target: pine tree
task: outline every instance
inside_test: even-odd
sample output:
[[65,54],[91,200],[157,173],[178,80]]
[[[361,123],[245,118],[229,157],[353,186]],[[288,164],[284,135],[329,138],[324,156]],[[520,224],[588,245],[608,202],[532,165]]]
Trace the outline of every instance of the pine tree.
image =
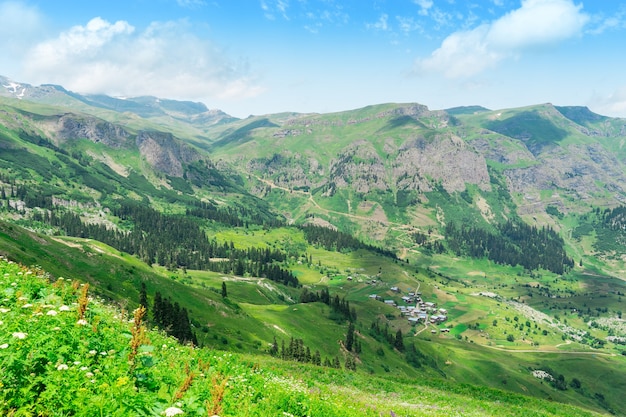
[[139,297],[139,304],[145,308],[147,313],[148,309],[148,300],[146,284],[142,281]]
[[354,338],[354,330],[355,332],[354,324],[350,321],[348,328],[346,339],[345,346],[348,351],[352,351],[353,350]]
[[312,358],[312,362],[314,365],[321,366],[322,362],[321,360],[321,356],[319,350],[316,350]]
[[278,346],[277,341],[275,335],[273,341],[273,342],[270,348],[270,352],[269,352],[271,356],[276,356],[278,353]]
[[396,335],[394,343],[394,347],[400,351],[401,352],[405,351],[404,350],[403,336],[401,330],[399,329],[396,333]]
[[226,298],[227,296],[227,290],[226,283],[224,280],[222,283],[221,294],[223,298]]

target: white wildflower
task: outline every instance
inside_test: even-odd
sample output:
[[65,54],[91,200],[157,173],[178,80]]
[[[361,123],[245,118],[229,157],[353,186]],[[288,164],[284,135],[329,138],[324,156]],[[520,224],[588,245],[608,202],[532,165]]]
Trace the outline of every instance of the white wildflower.
[[18,284],[16,282],[12,282],[10,285],[13,287],[16,287]]
[[17,299],[20,301],[27,301],[28,299],[29,298],[25,296],[21,296]]
[[70,311],[70,308],[66,305],[62,305],[59,309],[59,311],[63,312],[68,311]]
[[90,356],[91,354],[92,356],[97,354],[97,351],[95,350],[90,350],[89,352]]
[[81,364],[81,362],[79,361],[75,361],[72,363],[77,366]]
[[87,366],[83,366],[79,369],[82,371],[87,371],[89,368]]
[[66,370],[68,369],[68,365],[64,364],[60,364],[57,366],[57,370],[62,371],[62,370]]
[[88,322],[84,319],[79,319],[76,324],[79,325],[83,326],[88,325]]
[[9,344],[8,346],[8,343],[3,343],[5,344],[0,345],[0,349],[4,349],[8,348]]
[[31,308],[33,305],[29,303],[25,304],[22,307],[22,308],[27,309],[27,308]]
[[7,313],[11,310],[10,309],[4,308],[0,308],[0,313]]
[[164,415],[167,417],[169,417],[182,414],[185,413],[180,408],[176,407],[169,407],[164,411]]
[[27,336],[27,334],[22,332],[15,332],[11,334],[14,338],[21,339],[25,339]]
[[46,314],[46,315],[51,316],[56,316],[58,314],[56,310],[49,310]]
[[91,378],[95,375],[91,372],[86,372],[85,375],[87,378]]
[[99,353],[101,354],[99,355],[106,356],[107,354],[107,352],[103,351]]

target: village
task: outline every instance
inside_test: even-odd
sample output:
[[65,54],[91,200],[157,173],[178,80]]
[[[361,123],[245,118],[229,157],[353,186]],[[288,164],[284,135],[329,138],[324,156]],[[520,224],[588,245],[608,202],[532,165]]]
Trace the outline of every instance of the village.
[[[442,308],[438,308],[437,303],[424,301],[422,295],[418,290],[414,292],[408,292],[400,297],[403,304],[398,304],[394,299],[386,299],[376,294],[369,294],[370,298],[380,301],[389,306],[396,308],[400,311],[400,315],[407,318],[409,323],[414,326],[421,323],[437,325],[446,322],[448,318],[446,309]],[[398,295],[402,294],[402,290],[398,286],[393,286],[389,289]],[[440,332],[449,332],[449,328],[441,328]],[[437,333],[437,329],[430,330],[433,334]]]

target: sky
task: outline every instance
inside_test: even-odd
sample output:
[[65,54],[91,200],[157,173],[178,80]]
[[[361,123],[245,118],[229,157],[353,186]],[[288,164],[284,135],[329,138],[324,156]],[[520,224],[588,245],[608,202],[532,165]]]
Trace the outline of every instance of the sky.
[[348,110],[381,103],[421,103],[433,110],[478,104],[493,110],[546,103],[587,106],[599,114],[626,118],[626,0],[579,1],[567,0],[319,0],[0,0],[0,74],[18,82],[34,84],[59,84],[72,91],[127,97],[147,95],[173,99],[199,101],[237,117],[284,112],[323,113]]

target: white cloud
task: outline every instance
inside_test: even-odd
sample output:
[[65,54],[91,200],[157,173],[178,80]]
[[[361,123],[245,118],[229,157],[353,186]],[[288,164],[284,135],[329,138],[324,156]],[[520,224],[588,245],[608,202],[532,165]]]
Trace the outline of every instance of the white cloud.
[[386,14],[382,14],[379,18],[377,22],[370,24],[366,24],[367,29],[373,29],[382,31],[386,31],[389,29],[388,22],[388,15]]
[[414,0],[414,3],[420,6],[420,10],[418,13],[421,15],[428,15],[429,10],[433,5],[433,1],[431,0]]
[[421,27],[412,17],[396,16],[398,23],[398,27],[400,31],[407,35],[411,32],[416,31],[422,31]]
[[594,17],[593,26],[587,33],[594,35],[599,35],[607,31],[614,30],[620,30],[626,28],[626,5],[623,5],[614,15],[608,16],[610,17],[596,16]]
[[250,75],[246,63],[231,60],[214,44],[191,33],[189,25],[183,21],[151,24],[145,31],[138,31],[128,23],[123,21],[112,23],[100,18],[94,18],[84,26],[75,26],[52,39],[39,43],[29,51],[23,64],[23,74],[32,82],[58,83],[71,90],[87,93],[104,93],[128,96],[145,95],[158,95],[163,97],[193,99],[227,98],[232,99],[255,96],[264,90],[255,85],[254,77]]
[[416,60],[416,72],[431,72],[442,73],[447,77],[454,78],[474,75],[494,66],[504,59],[515,57],[533,47],[554,44],[569,38],[580,35],[589,17],[581,12],[582,6],[574,4],[571,0],[523,0],[520,8],[510,12],[499,19],[487,24],[483,24],[471,30],[455,32],[447,37],[438,49],[433,52],[430,57]]
[[289,0],[261,0],[260,5],[263,11],[266,18],[270,20],[275,20],[275,14],[277,13],[281,15],[285,20],[290,20],[288,14],[287,16],[287,11],[289,7]]
[[599,94],[594,95],[589,102],[589,106],[593,111],[606,116],[626,118],[626,86],[623,86],[607,96],[597,95]]

